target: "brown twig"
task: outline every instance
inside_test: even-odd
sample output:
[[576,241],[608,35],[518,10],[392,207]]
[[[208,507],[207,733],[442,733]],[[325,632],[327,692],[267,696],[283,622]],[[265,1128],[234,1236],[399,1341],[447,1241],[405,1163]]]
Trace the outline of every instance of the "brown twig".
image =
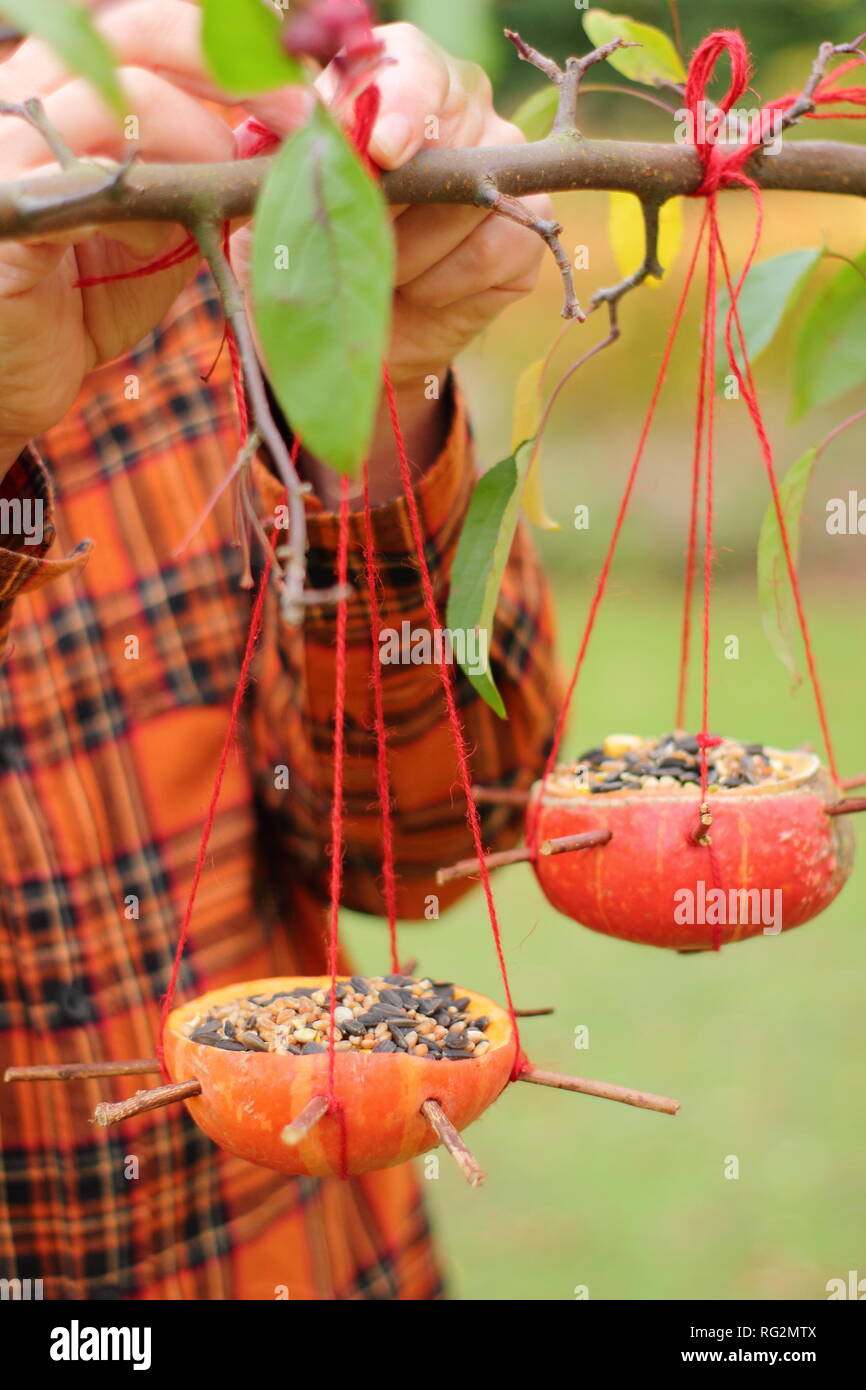
[[672,25],[674,46],[681,60],[684,60],[684,51],[682,25],[679,10],[678,0],[667,0],[668,8]]
[[62,169],[67,171],[76,167],[79,161],[60,133],[49,121],[40,98],[34,96],[21,103],[0,101],[0,115],[15,116],[25,121],[40,134]]
[[526,1018],[551,1015],[555,1013],[554,1007],[549,1006],[540,1008],[524,1010],[519,1009],[515,1009],[515,1015],[519,1018]]
[[[553,138],[577,136],[577,104],[580,85],[584,74],[591,66],[603,61],[619,48],[638,46],[617,38],[591,52],[582,58],[568,58],[564,69],[528,44],[514,31],[506,29],[504,33],[514,46],[521,60],[529,62],[544,74],[558,89],[557,109],[551,131]],[[534,230],[547,244],[553,255],[563,283],[564,300],[561,312],[563,319],[584,321],[586,316],[580,306],[575,289],[571,262],[559,239],[563,227],[558,222],[538,217],[532,213],[516,198],[500,188],[495,178],[490,177],[483,181],[479,191],[482,202],[494,211]]]
[[[610,830],[597,830],[546,840],[540,847],[540,852],[546,855],[582,850],[605,844],[613,837]],[[483,861],[488,870],[524,862],[533,862],[535,855],[530,846],[521,846],[510,850],[498,852],[485,856]],[[482,860],[471,858],[437,870],[436,881],[441,884],[472,876],[480,872]]]
[[50,1064],[7,1068],[4,1074],[4,1081],[11,1082],[54,1080],[67,1081],[71,1080],[157,1073],[161,1070],[158,1061],[153,1058],[114,1062],[87,1062]]
[[283,1143],[289,1146],[294,1146],[301,1142],[328,1111],[328,1098],[324,1095],[314,1095],[303,1108],[296,1118],[283,1128],[280,1138]]
[[515,805],[525,806],[529,804],[530,798],[530,791],[510,788],[487,787],[475,784],[472,788],[472,797],[477,805]]
[[676,1100],[608,1083],[560,1074],[533,1067],[519,1076],[519,1080],[538,1085],[561,1089],[616,1101],[637,1107],[674,1115],[680,1110],[680,1104]]
[[575,289],[571,262],[559,239],[563,227],[558,221],[538,217],[522,202],[508,194],[501,193],[491,181],[482,188],[479,200],[495,214],[509,219],[535,232],[545,243],[552,253],[563,284],[564,298],[561,316],[567,320],[576,319],[583,322],[586,316],[580,306]]
[[843,779],[838,783],[842,790],[847,790],[854,789],[861,786],[866,786],[866,774]]
[[623,296],[640,285],[650,276],[659,279],[663,278],[664,270],[658,259],[658,246],[660,207],[658,203],[641,200],[641,208],[644,222],[645,248],[643,261],[637,269],[613,286],[599,289],[593,294],[590,306],[590,313],[605,303],[608,308],[610,334],[616,338],[619,334],[618,309]]
[[168,1084],[149,1090],[138,1091],[132,1098],[119,1102],[103,1102],[96,1106],[93,1118],[95,1123],[101,1127],[109,1127],[130,1118],[200,1094],[202,1088],[199,1081],[192,1079],[184,1082]]
[[[685,144],[578,139],[552,135],[523,145],[425,149],[399,169],[384,173],[381,182],[384,195],[391,204],[478,204],[483,183],[492,179],[499,191],[518,197],[544,192],[591,190],[631,192],[643,200],[662,203],[673,197],[693,194],[702,182],[702,167],[695,149]],[[138,221],[178,223],[188,228],[193,211],[222,221],[250,217],[273,159],[261,157],[221,164],[163,164],[138,162],[128,167],[106,161],[79,163],[76,168],[0,184],[0,240],[62,231],[85,226]],[[763,190],[810,192],[866,196],[866,147],[839,141],[805,140],[786,145],[772,160],[754,155],[745,170]]]
[[612,839],[612,831],[605,829],[592,831],[582,832],[566,836],[545,840],[539,847],[539,853],[546,856],[590,848],[606,844]]
[[552,129],[553,134],[577,135],[577,104],[580,86],[584,73],[591,67],[605,60],[618,49],[640,46],[617,37],[581,58],[568,57],[564,70],[555,62],[525,42],[519,34],[509,29],[504,29],[505,35],[514,46],[520,59],[528,62],[541,71],[559,91],[557,110]]
[[[479,873],[481,869],[481,861],[477,857],[459,861],[451,866],[440,868],[436,874],[436,880],[439,885]],[[485,856],[484,863],[488,869],[496,868],[523,862],[530,862],[533,857],[532,851],[526,846],[510,849]]]
[[815,110],[814,93],[825,75],[828,62],[832,57],[855,53],[865,56],[859,46],[866,38],[865,32],[849,43],[835,45],[828,42],[822,44],[813,63],[809,78],[800,94],[782,116],[780,129],[784,130],[797,123],[801,117]]
[[825,813],[832,816],[851,814],[866,810],[866,798],[847,798],[835,803],[824,806]]
[[470,1186],[477,1187],[485,1182],[485,1174],[458,1131],[448,1118],[438,1101],[430,1098],[421,1105],[421,1112],[431,1125],[443,1146],[446,1148]]

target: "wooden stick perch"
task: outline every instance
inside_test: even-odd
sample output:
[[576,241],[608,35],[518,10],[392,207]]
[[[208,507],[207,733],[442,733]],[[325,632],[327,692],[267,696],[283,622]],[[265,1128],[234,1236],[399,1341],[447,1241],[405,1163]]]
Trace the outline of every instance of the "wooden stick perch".
[[470,1186],[476,1187],[484,1183],[486,1175],[465,1143],[459,1132],[448,1118],[438,1101],[431,1099],[422,1103],[421,1112],[428,1121],[466,1179]]
[[515,1015],[519,1018],[526,1018],[550,1015],[554,1014],[555,1010],[553,1006],[539,1008],[522,1010],[523,1009],[515,1009]]
[[[437,870],[436,877],[437,884],[443,884],[454,880],[472,876],[480,872],[481,862],[478,858],[460,860],[454,865]],[[531,861],[533,857],[532,851],[527,847],[523,846],[485,856],[484,862],[489,870],[512,864]]]
[[866,798],[847,798],[835,803],[825,806],[825,812],[830,816],[850,814],[866,810]]
[[530,798],[530,791],[510,788],[487,787],[473,784],[472,791],[473,799],[477,805],[514,805],[525,806],[529,804]]
[[[605,844],[613,837],[610,830],[595,830],[548,840],[540,846],[540,852],[547,855],[585,849]],[[530,846],[523,846],[510,850],[486,855],[483,862],[490,869],[523,862],[532,862],[536,856]],[[471,877],[480,872],[482,861],[476,858],[459,861],[453,865],[437,870],[436,881],[440,884],[467,877]]]
[[637,1107],[674,1115],[680,1110],[680,1104],[676,1100],[608,1083],[560,1074],[533,1067],[519,1076],[519,1080],[535,1084],[613,1100]]
[[66,1081],[70,1080],[160,1073],[159,1063],[155,1058],[113,1062],[95,1062],[65,1063],[6,1068],[3,1081],[12,1082],[54,1080]]
[[546,840],[539,846],[539,852],[546,856],[603,845],[611,840],[613,833],[609,830],[594,830]]
[[192,1079],[187,1081],[161,1086],[151,1090],[139,1091],[131,1098],[118,1102],[103,1102],[96,1106],[93,1119],[101,1127],[110,1127],[136,1115],[145,1113],[200,1094],[202,1087],[198,1080]]
[[324,1095],[314,1095],[303,1108],[296,1118],[284,1127],[280,1137],[282,1142],[290,1147],[296,1145],[304,1139],[323,1116],[328,1112],[328,1098]]

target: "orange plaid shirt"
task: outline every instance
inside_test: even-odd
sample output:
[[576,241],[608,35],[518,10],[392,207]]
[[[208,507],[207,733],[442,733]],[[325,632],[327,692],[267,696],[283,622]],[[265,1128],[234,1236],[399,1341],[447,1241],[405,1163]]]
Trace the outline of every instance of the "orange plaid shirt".
[[[45,534],[36,546],[20,535],[0,535],[0,870],[0,1029],[2,1066],[150,1056],[250,617],[227,495],[181,549],[232,463],[239,439],[226,353],[206,381],[223,333],[221,309],[208,276],[201,274],[155,331],[129,355],[94,374],[66,419],[34,444],[0,484],[0,518],[15,518],[17,503],[44,504]],[[441,1285],[411,1165],[349,1180],[289,1179],[222,1153],[176,1105],[101,1132],[88,1123],[98,1100],[123,1098],[147,1081],[124,1079],[1,1085],[0,1277],[42,1279],[46,1298],[272,1299],[283,1285],[293,1299],[435,1298]],[[322,970],[332,749],[334,608],[312,608],[302,631],[286,629],[270,594],[237,752],[229,763],[181,976],[179,999],[237,980]],[[458,889],[435,889],[433,869],[471,852],[437,671],[432,666],[383,666],[396,821],[401,917],[422,917],[424,896],[436,890],[445,905]],[[523,535],[512,550],[492,647],[492,663],[510,715],[503,723],[460,680],[460,702],[478,781],[526,785],[541,765],[553,724],[551,626],[546,586]],[[344,902],[380,914],[381,823],[375,807],[375,751],[369,673],[372,653],[360,547],[361,516],[352,517]],[[416,490],[440,604],[474,476],[466,422],[458,399],[446,446]],[[405,503],[396,500],[373,511],[386,626],[426,626]],[[308,499],[311,583],[334,583],[336,520]],[[485,842],[501,847],[517,838],[520,817],[498,808],[485,812]],[[262,504],[274,505],[281,489],[263,461],[255,462]]]

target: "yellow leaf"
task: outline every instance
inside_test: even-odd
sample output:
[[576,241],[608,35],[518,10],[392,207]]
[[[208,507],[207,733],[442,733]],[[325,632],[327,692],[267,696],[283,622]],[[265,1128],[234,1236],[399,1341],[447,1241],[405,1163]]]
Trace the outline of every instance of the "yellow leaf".
[[[541,359],[528,365],[521,374],[515,390],[511,442],[512,453],[525,440],[534,440],[540,424],[542,406],[541,385],[545,362]],[[525,478],[521,501],[524,512],[531,522],[542,529],[559,530],[559,524],[549,517],[543,500],[540,465],[540,446],[535,442]]]
[[[609,234],[619,270],[624,277],[630,275],[641,265],[645,252],[644,221],[640,202],[633,194],[622,192],[611,192],[609,208]],[[676,259],[681,246],[683,230],[682,199],[676,198],[667,201],[660,209],[658,258],[663,268],[668,271]],[[644,283],[656,288],[661,281],[650,275]]]

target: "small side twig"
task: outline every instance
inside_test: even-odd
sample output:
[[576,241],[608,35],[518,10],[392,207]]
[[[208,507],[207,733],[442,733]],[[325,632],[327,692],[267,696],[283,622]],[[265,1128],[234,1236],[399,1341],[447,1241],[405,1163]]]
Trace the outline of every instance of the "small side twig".
[[605,845],[612,839],[612,831],[599,829],[545,840],[539,847],[539,853],[544,856],[548,856]]
[[[580,85],[585,72],[620,48],[638,46],[617,38],[597,48],[582,58],[568,57],[564,70],[553,60],[528,44],[516,31],[505,29],[505,35],[514,46],[521,60],[529,62],[545,75],[558,89],[557,109],[550,135],[577,136],[577,104]],[[553,255],[562,279],[564,291],[562,318],[584,321],[586,317],[577,299],[570,260],[559,239],[562,229],[561,223],[535,216],[517,199],[499,190],[494,179],[481,179],[481,200],[494,211],[534,230],[547,244]]]
[[[436,873],[436,881],[439,885],[464,878],[471,877],[480,872],[482,861],[476,857],[459,861],[453,865],[438,869]],[[528,846],[522,846],[513,849],[486,855],[483,862],[489,870],[523,862],[531,862],[535,856]]]
[[[595,830],[546,840],[539,848],[539,852],[545,856],[586,849],[607,844],[613,836],[611,830]],[[528,845],[487,855],[483,861],[487,870],[535,860],[535,851]],[[476,857],[459,861],[454,865],[437,869],[436,882],[442,884],[464,878],[471,877],[480,872],[482,861]]]
[[577,104],[580,85],[585,72],[593,66],[605,60],[618,49],[642,46],[617,37],[581,58],[572,57],[568,58],[564,69],[524,41],[518,33],[505,28],[505,36],[514,46],[521,60],[529,62],[545,75],[558,89],[559,94],[557,110],[550,134],[577,134]]
[[5,1082],[24,1082],[54,1080],[60,1081],[158,1073],[160,1068],[156,1058],[113,1062],[90,1062],[49,1064],[7,1068],[3,1078]]
[[421,1111],[469,1184],[474,1187],[484,1184],[485,1174],[458,1131],[448,1118],[438,1101],[431,1099],[422,1103]]
[[93,1119],[98,1126],[105,1128],[122,1122],[127,1119],[195,1096],[201,1093],[202,1088],[199,1081],[192,1079],[184,1082],[165,1085],[149,1090],[138,1091],[134,1096],[124,1101],[112,1103],[108,1102],[100,1103],[95,1109]]
[[530,1083],[579,1093],[612,1100],[637,1107],[672,1115],[678,1114],[680,1103],[673,1099],[603,1082],[560,1074],[541,1069],[532,1068],[519,1076],[519,1080]]
[[0,115],[13,115],[25,121],[41,134],[46,144],[63,170],[73,170],[80,162],[60,133],[49,120],[40,99],[34,96],[26,99],[23,103],[0,101]]
[[576,319],[583,322],[586,317],[580,306],[575,290],[571,262],[559,238],[563,228],[559,222],[537,216],[519,199],[500,192],[492,180],[481,180],[479,201],[497,215],[505,217],[535,232],[546,244],[553,255],[563,283],[564,299],[561,315],[567,320]]
[[858,54],[866,60],[866,56],[860,46],[866,39],[866,31],[850,42],[842,44],[823,43],[820,47],[811,69],[810,75],[802,91],[783,115],[781,121],[781,129],[784,130],[797,123],[804,116],[815,110],[814,96],[816,89],[825,76],[828,63],[833,57],[848,54]]
[[511,788],[487,787],[475,784],[472,788],[472,797],[477,805],[504,805],[527,806],[530,800],[530,791]]
[[858,812],[866,811],[866,798],[846,798],[835,803],[824,806],[825,813],[832,816],[852,814]]
[[599,289],[593,294],[590,306],[590,313],[606,303],[608,309],[610,333],[619,337],[618,307],[623,296],[641,284],[650,276],[661,279],[665,272],[658,259],[660,205],[655,202],[641,200],[641,207],[644,221],[645,249],[643,261],[637,269],[614,286]]

